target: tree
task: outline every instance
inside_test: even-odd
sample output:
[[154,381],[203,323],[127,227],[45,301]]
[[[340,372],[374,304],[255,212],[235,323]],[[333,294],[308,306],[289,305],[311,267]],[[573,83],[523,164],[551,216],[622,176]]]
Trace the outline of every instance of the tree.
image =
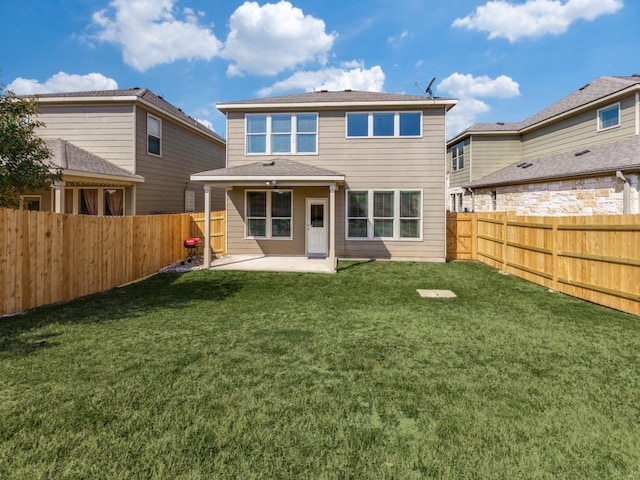
[[34,120],[38,113],[37,98],[30,98],[18,97],[12,92],[8,90],[0,83],[0,207],[18,208],[20,194],[44,189],[54,181],[60,178],[60,170],[48,162],[51,155],[43,140],[35,134],[36,128],[43,126],[43,122]]

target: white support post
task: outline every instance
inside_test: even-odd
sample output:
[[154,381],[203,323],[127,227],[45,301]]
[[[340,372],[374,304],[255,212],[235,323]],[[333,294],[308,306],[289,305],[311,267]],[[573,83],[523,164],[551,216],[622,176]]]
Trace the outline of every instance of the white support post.
[[65,181],[57,181],[53,183],[52,187],[54,190],[54,213],[64,213],[65,201],[64,197],[65,193]]
[[205,184],[204,187],[205,216],[204,227],[204,266],[209,269],[211,265],[211,250],[210,239],[211,235],[210,233],[211,227],[210,223],[211,211],[211,205],[210,192],[211,188],[209,184]]
[[336,214],[335,210],[336,194],[335,196],[336,188],[336,184],[332,183],[329,187],[330,192],[329,209],[330,237],[329,235],[329,257],[335,269],[337,268],[337,259],[335,253],[336,222]]

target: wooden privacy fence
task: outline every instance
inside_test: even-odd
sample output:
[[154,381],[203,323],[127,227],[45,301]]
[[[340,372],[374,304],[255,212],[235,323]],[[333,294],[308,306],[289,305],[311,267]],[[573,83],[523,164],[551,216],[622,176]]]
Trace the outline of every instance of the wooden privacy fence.
[[[166,215],[106,217],[60,214],[7,209],[0,209],[0,316],[44,305],[60,302],[103,291],[145,277],[172,263],[185,257],[183,242],[186,237],[203,237],[205,219],[203,213]],[[225,254],[225,211],[211,213],[211,246],[214,254]]]
[[501,212],[466,214],[449,213],[447,221],[447,259],[476,260],[557,291],[640,316],[640,215],[621,215],[554,217],[520,217]]

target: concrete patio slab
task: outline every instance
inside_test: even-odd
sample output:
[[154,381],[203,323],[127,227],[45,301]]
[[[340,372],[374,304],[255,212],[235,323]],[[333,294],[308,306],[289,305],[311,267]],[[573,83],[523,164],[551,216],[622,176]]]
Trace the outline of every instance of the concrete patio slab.
[[211,270],[236,270],[259,271],[288,272],[325,273],[335,273],[335,268],[333,262],[327,258],[310,258],[299,256],[276,256],[254,255],[228,255],[213,260],[211,264]]

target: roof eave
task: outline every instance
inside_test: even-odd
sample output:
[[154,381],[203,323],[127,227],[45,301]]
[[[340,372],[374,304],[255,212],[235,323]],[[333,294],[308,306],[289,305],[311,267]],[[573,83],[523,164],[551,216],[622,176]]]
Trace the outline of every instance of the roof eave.
[[95,173],[96,172],[78,170],[70,169],[66,169],[62,168],[60,170],[63,176],[67,176],[86,177],[103,180],[111,180],[123,182],[136,183],[144,183],[145,180],[144,177],[137,175],[133,176],[129,176],[113,174]]
[[392,106],[421,108],[444,107],[448,110],[457,104],[457,99],[432,99],[434,100],[422,101],[415,100],[405,101],[381,101],[339,102],[307,102],[263,103],[238,103],[216,104],[217,109],[224,113],[231,111],[260,110],[265,110],[310,109],[332,109],[380,107],[387,107]]
[[222,183],[247,182],[264,182],[265,180],[274,181],[307,182],[311,181],[318,182],[345,182],[345,175],[309,175],[305,176],[283,175],[217,175],[195,174],[190,177],[191,181],[198,181]]

